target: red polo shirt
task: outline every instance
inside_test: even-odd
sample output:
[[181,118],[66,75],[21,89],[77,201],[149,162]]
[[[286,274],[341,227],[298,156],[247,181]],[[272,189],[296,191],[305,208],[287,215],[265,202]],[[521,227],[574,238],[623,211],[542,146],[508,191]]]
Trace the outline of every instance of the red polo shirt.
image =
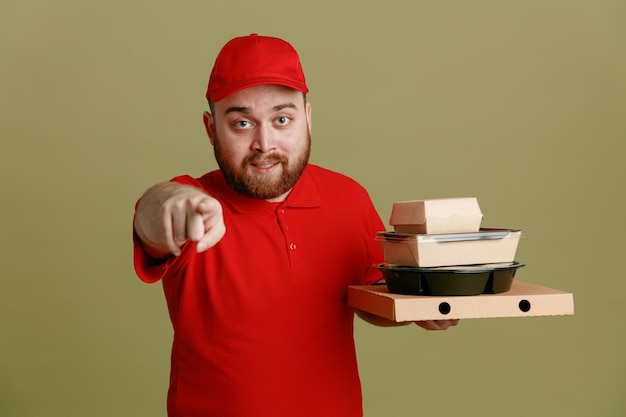
[[376,232],[385,229],[366,191],[354,181],[344,176],[310,164],[286,200],[279,204],[240,196],[226,184],[220,171],[214,171],[196,179],[186,176],[175,178],[175,182],[196,186],[219,200],[223,207],[226,234],[217,245],[201,254],[195,253],[195,243],[186,243],[180,255],[160,264],[147,256],[135,239],[134,260],[138,276],[145,282],[162,281],[172,323],[174,328],[168,410],[170,417],[358,417],[362,416],[361,393],[353,337],[353,311],[347,304],[347,286],[354,284],[366,284],[379,280],[379,273],[371,266],[384,260],[380,246],[375,240]]

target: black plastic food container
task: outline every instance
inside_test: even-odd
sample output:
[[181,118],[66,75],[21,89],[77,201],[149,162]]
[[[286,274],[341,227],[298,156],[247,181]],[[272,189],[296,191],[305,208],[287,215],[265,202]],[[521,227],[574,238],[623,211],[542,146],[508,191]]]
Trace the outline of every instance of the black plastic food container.
[[430,268],[411,267],[386,264],[380,264],[375,267],[382,272],[388,289],[391,293],[411,295],[467,295],[494,294],[509,291],[512,285],[516,271],[526,264],[519,262],[501,264],[489,264],[469,266]]

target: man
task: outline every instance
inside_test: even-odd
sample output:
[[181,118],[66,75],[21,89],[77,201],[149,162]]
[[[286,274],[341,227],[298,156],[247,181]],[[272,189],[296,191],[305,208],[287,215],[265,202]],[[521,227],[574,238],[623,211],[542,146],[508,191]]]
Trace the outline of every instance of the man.
[[[207,95],[211,112],[204,112],[204,124],[220,169],[195,179],[185,175],[150,188],[137,203],[134,225],[134,260],[138,277],[147,282],[162,281],[174,331],[168,409],[169,416],[202,417],[294,416],[355,417],[362,416],[361,395],[353,337],[354,311],[345,303],[348,285],[369,284],[381,279],[373,265],[383,261],[382,250],[373,237],[384,227],[365,189],[349,178],[308,163],[311,137],[311,106],[305,98],[308,91],[297,52],[284,40],[254,34],[229,40],[218,55],[209,80]],[[445,329],[457,321],[417,323],[428,329]],[[390,323],[364,314],[364,318],[382,326]]]

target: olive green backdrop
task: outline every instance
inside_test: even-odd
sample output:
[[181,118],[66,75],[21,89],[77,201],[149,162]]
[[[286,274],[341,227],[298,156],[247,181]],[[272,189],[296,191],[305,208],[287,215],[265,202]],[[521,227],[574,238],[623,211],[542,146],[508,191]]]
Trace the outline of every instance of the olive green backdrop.
[[135,278],[131,260],[131,222],[135,200],[149,185],[182,173],[198,175],[216,167],[201,121],[206,80],[217,51],[229,38],[254,32],[287,38],[299,50],[307,76],[313,108],[313,162],[350,175],[366,186],[386,223],[393,201],[424,198],[476,196],[482,208],[485,226],[523,228],[518,258],[528,263],[517,278],[575,293],[575,316],[468,320],[445,332],[426,332],[414,326],[391,329],[374,328],[357,320],[356,334],[366,417],[443,416],[617,416],[626,413],[624,241],[626,98],[626,3],[619,1],[315,1],[298,3],[283,1],[155,1],[3,0],[0,4],[0,190],[0,415],[9,417],[164,416],[171,331],[160,285],[145,285]]

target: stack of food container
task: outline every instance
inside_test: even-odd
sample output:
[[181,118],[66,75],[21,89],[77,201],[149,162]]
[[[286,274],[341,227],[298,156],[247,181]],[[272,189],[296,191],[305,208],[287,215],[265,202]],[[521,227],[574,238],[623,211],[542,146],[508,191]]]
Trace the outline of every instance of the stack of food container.
[[385,255],[385,263],[377,266],[382,272],[390,292],[415,295],[471,295],[506,292],[511,288],[515,272],[525,264],[514,261],[517,248],[522,232],[518,229],[503,229],[481,228],[483,216],[476,198],[448,198],[443,199],[401,201],[393,204],[390,223],[394,227],[394,232],[384,231],[377,234]]

